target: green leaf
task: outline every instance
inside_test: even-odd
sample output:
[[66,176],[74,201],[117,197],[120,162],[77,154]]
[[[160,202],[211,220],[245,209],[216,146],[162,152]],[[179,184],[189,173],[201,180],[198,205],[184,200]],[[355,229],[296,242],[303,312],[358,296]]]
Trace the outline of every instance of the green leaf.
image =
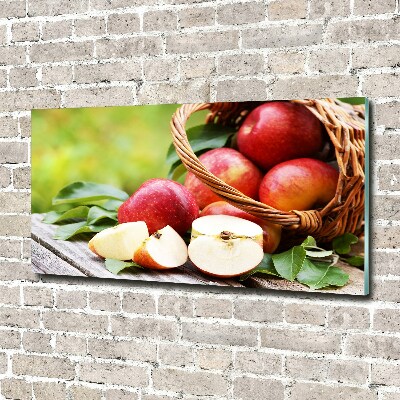
[[117,212],[118,208],[124,203],[122,202],[124,201],[111,199],[104,202],[101,206],[103,208],[109,211],[113,211]]
[[60,192],[53,198],[52,203],[53,205],[66,204],[78,204],[89,203],[95,201],[110,199],[115,199],[123,201],[130,197],[125,192],[108,185],[89,182],[75,182],[60,190]]
[[177,181],[183,174],[187,172],[186,168],[182,162],[178,161],[172,165],[168,173],[168,179],[171,179]]
[[306,247],[316,247],[317,245],[315,240],[312,236],[308,236],[303,242],[301,245],[301,246]]
[[87,221],[82,221],[84,222],[80,222],[64,225],[59,226],[55,232],[54,239],[61,240],[67,240],[76,235],[83,233],[96,233],[101,231],[107,228],[111,227],[111,225],[99,225],[95,226],[91,225],[87,225]]
[[291,281],[295,281],[294,280],[301,269],[306,256],[306,251],[302,245],[296,246],[289,250],[285,252],[278,254],[272,255],[272,260],[274,264],[276,271],[283,277]]
[[263,259],[259,265],[255,268],[247,273],[241,276],[240,276],[239,280],[242,281],[246,280],[248,278],[256,273],[263,273],[280,277],[279,273],[276,270],[273,263],[272,259],[272,255],[267,253],[264,253],[264,255]]
[[336,238],[335,238],[332,243],[333,249],[339,254],[346,254],[350,252],[351,250],[351,246],[352,244],[356,244],[358,241],[358,237],[350,233],[346,233]]
[[364,257],[360,256],[350,256],[352,257],[344,258],[340,258],[344,261],[353,266],[360,267],[364,265]]
[[89,211],[89,207],[85,206],[79,206],[65,212],[61,212],[51,211],[46,214],[42,222],[49,224],[55,224],[64,221],[72,219],[86,219]]
[[105,259],[105,263],[106,269],[110,272],[114,274],[118,274],[119,273],[123,270],[127,268],[131,268],[133,267],[142,269],[142,267],[134,262],[130,262],[122,261],[114,259]]
[[324,258],[332,255],[334,253],[330,250],[315,250],[317,251],[311,250],[306,250],[306,255],[310,257],[319,258]]
[[331,266],[329,263],[315,262],[305,259],[303,266],[301,270],[297,276],[297,279],[299,282],[308,286],[312,289],[321,289],[328,286],[336,286],[340,287],[345,285],[349,279],[349,275],[347,274],[339,268]]
[[[223,147],[227,142],[228,140],[235,132],[234,128],[221,126],[216,124],[206,124],[193,127],[187,130],[187,137],[194,153],[198,156],[198,152],[205,150]],[[180,160],[180,159],[176,152],[174,145],[172,143],[168,150],[166,160],[167,164],[173,164]]]
[[329,250],[326,250],[322,248],[317,246],[316,240],[311,236],[308,236],[303,242],[301,245],[302,246],[306,249],[306,255],[310,257],[321,258],[327,257],[331,255],[332,255],[333,252]]
[[51,211],[47,213],[46,213],[43,219],[42,220],[43,223],[52,224],[56,222],[61,216],[64,213],[55,211]]
[[97,206],[92,206],[94,207],[91,207],[87,216],[87,224],[90,225],[96,224],[99,221],[106,219],[118,222],[117,215],[118,214],[114,211],[109,211]]

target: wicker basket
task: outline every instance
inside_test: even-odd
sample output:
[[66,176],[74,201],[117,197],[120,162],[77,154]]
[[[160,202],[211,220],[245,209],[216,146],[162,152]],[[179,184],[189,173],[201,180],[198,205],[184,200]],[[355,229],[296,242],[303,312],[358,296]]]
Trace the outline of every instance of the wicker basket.
[[302,211],[281,211],[250,198],[213,175],[203,166],[192,150],[185,131],[185,123],[194,112],[207,109],[211,110],[205,122],[234,126],[238,129],[244,119],[251,110],[261,104],[256,102],[238,103],[214,103],[186,104],[177,109],[171,120],[171,129],[175,148],[185,167],[194,174],[206,185],[223,199],[241,209],[266,221],[281,225],[288,234],[300,237],[310,234],[322,242],[330,241],[335,237],[347,232],[359,235],[363,232],[364,209],[365,123],[364,106],[352,106],[334,99],[323,99],[321,100],[293,100],[292,102],[304,105],[324,124],[334,150],[340,173],[335,197],[322,209]]

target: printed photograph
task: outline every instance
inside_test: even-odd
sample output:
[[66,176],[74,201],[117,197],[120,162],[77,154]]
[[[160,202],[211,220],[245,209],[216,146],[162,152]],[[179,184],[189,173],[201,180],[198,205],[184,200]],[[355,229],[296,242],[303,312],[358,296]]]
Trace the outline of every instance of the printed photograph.
[[336,294],[365,295],[369,293],[368,237],[369,203],[368,102],[366,98],[326,98],[253,102],[148,105],[121,107],[32,110],[32,266],[35,273],[43,274],[202,285],[236,287],[250,290],[256,288]]

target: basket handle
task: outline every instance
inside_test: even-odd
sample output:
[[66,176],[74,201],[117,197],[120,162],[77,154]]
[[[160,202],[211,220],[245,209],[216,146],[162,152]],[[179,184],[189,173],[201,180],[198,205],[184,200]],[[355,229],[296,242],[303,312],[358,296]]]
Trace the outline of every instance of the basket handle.
[[317,231],[322,227],[322,218],[318,210],[300,211],[281,211],[253,199],[240,192],[212,174],[206,168],[199,160],[193,151],[188,140],[185,128],[186,123],[189,117],[195,112],[208,109],[216,115],[219,112],[228,107],[232,107],[232,103],[199,103],[195,104],[185,104],[178,108],[172,117],[170,125],[174,145],[177,153],[187,170],[191,172],[214,192],[224,200],[238,208],[266,221],[284,226],[289,229],[299,229],[300,226],[308,231],[306,232]]

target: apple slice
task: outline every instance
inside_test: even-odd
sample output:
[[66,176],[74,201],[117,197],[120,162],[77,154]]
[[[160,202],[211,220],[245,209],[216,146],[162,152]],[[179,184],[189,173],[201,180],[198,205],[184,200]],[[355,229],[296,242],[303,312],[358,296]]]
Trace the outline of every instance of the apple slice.
[[153,233],[149,238],[145,240],[135,252],[133,258],[134,261],[141,266],[153,269],[168,269],[177,267],[185,263],[188,258],[188,252],[186,244],[179,234],[168,225],[167,226]]
[[252,222],[237,217],[222,215],[211,215],[197,218],[192,225],[192,238],[188,250],[189,257],[195,266],[205,273],[212,276],[224,278],[238,276],[248,272],[257,266],[263,260],[263,232],[260,226]]
[[108,228],[98,233],[89,241],[88,246],[91,251],[104,258],[110,258],[120,260],[131,260],[134,252],[149,235],[146,223],[142,221],[125,223],[124,223],[111,228]]

